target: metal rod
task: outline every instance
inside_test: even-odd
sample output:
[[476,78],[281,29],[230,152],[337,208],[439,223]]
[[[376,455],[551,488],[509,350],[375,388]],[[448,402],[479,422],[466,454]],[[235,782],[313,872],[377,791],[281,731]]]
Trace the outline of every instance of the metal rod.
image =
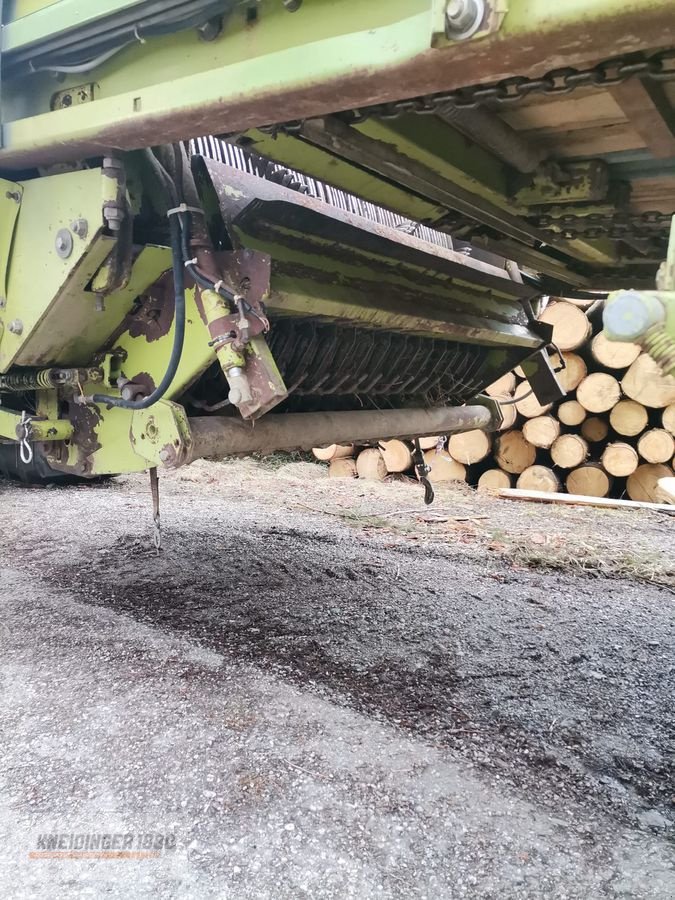
[[355,443],[397,438],[402,439],[460,432],[476,429],[492,430],[498,427],[488,406],[475,405],[462,407],[447,407],[426,409],[368,410],[348,412],[324,412],[268,415],[254,422],[221,416],[189,418],[193,441],[187,462],[200,458],[221,458],[225,456],[277,450],[306,450],[336,442]]

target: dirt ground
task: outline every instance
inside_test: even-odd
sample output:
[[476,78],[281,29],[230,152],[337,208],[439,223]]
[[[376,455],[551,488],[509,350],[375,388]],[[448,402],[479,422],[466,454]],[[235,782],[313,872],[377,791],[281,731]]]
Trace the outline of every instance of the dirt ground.
[[[424,508],[419,485],[333,481],[318,464],[274,460],[200,463],[162,479],[163,551],[153,550],[147,478],[137,475],[83,488],[29,488],[0,483],[2,535],[0,554],[0,897],[235,898],[239,900],[414,898],[670,898],[675,897],[675,519],[664,514],[543,506],[484,497],[463,486],[441,489],[433,507]],[[34,859],[40,834],[50,833],[149,832],[175,835],[176,847],[153,859]]]

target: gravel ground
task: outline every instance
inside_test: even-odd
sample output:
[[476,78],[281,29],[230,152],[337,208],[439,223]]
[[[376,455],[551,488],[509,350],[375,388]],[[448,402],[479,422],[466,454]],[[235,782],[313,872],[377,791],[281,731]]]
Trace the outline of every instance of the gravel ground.
[[[84,488],[29,489],[0,484],[4,514],[0,566],[0,738],[0,897],[25,897],[336,898],[670,898],[675,896],[675,659],[674,522],[665,515],[545,507],[486,498],[461,487],[440,491],[434,508],[424,510],[418,485],[328,481],[320,467],[303,462],[272,467],[242,460],[227,464],[199,464],[162,480],[164,549],[158,556],[151,545],[146,479],[134,476]],[[148,831],[175,835],[177,847],[149,860],[33,859],[39,834]]]

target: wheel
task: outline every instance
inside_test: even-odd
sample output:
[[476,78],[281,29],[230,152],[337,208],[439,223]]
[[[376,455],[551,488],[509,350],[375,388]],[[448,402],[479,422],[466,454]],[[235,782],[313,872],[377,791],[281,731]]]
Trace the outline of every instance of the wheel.
[[38,449],[34,447],[33,460],[27,464],[21,461],[18,443],[10,444],[0,444],[0,476],[27,484],[77,484],[90,483],[100,479],[88,479],[60,472],[52,468]]

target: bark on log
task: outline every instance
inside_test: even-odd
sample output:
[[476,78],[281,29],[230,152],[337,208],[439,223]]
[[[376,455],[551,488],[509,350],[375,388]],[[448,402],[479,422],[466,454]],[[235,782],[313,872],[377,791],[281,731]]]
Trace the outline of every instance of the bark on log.
[[455,460],[444,450],[438,452],[432,449],[428,451],[424,454],[424,458],[427,465],[431,470],[427,477],[433,483],[452,481],[466,481],[466,470],[465,466]]
[[588,458],[588,445],[584,439],[579,435],[575,434],[565,434],[558,437],[554,442],[550,449],[551,458],[554,464],[565,469],[571,469],[581,465]]
[[598,372],[586,376],[578,386],[575,399],[590,413],[602,413],[610,410],[619,402],[621,395],[621,389],[618,381],[613,376],[606,373]]
[[491,436],[482,430],[474,430],[466,432],[450,435],[447,448],[449,455],[458,462],[469,465],[479,462],[487,457],[492,447]]
[[501,469],[497,468],[493,468],[485,471],[478,480],[477,486],[478,490],[497,491],[504,488],[512,488],[513,476]]
[[606,338],[603,332],[599,332],[591,341],[590,350],[592,356],[599,365],[612,369],[624,369],[630,366],[640,354],[640,347],[636,344],[611,341]]
[[495,397],[498,395],[511,395],[515,388],[516,384],[516,377],[511,371],[502,376],[486,388],[485,391],[489,396]]
[[570,472],[566,479],[566,488],[569,493],[594,497],[606,497],[611,490],[612,479],[598,463],[587,463],[586,464]]
[[548,467],[540,465],[533,465],[524,470],[519,476],[516,485],[517,489],[556,492],[560,491],[560,484],[558,479],[554,472]]
[[500,468],[512,474],[520,474],[527,468],[534,464],[536,456],[536,448],[527,441],[520,430],[514,429],[503,433],[496,437],[495,442],[494,458]]
[[661,464],[643,464],[638,467],[635,472],[630,475],[627,481],[626,488],[627,494],[632,500],[658,503],[663,501],[658,485],[659,479],[673,477],[673,471],[669,466]]
[[620,435],[632,437],[641,433],[648,426],[648,413],[645,407],[634,400],[626,399],[618,402],[610,412],[609,419],[611,427]]
[[330,461],[337,459],[353,457],[355,449],[353,444],[331,444],[323,448],[313,448],[312,451],[314,457],[322,461]]
[[570,351],[579,347],[591,336],[591,324],[586,315],[581,309],[564,301],[558,301],[550,304],[539,317],[540,321],[553,325],[553,343],[563,351]]
[[586,409],[576,400],[568,400],[560,404],[556,413],[560,422],[567,426],[573,427],[581,425],[587,415]]
[[639,462],[638,452],[629,444],[622,442],[614,442],[607,445],[603,452],[601,459],[602,466],[611,475],[618,477],[626,477],[632,474],[638,468]]
[[537,448],[549,449],[560,433],[560,422],[551,415],[545,415],[529,419],[523,425],[522,432],[526,440]]
[[640,437],[638,441],[637,448],[639,455],[648,463],[670,463],[675,451],[675,438],[669,432],[664,429],[655,428],[644,432]]
[[580,431],[583,438],[590,443],[595,443],[603,441],[607,438],[609,431],[609,425],[604,419],[597,416],[590,416],[582,422]]
[[330,461],[328,474],[330,478],[357,478],[357,468],[356,461],[351,458],[336,458]]
[[620,386],[628,397],[650,408],[662,408],[675,403],[675,378],[663,374],[656,362],[647,354],[643,352],[633,363],[624,376]]
[[412,454],[410,448],[405,442],[395,439],[393,440],[380,442],[379,446],[386,468],[389,473],[399,473],[404,472],[412,467]]
[[517,386],[514,392],[515,405],[518,412],[527,418],[531,418],[542,415],[549,411],[552,405],[551,403],[544,405],[540,404],[528,382],[524,381]]
[[366,448],[357,456],[356,463],[358,477],[367,480],[383,481],[387,475],[387,470],[385,462],[379,448]]

